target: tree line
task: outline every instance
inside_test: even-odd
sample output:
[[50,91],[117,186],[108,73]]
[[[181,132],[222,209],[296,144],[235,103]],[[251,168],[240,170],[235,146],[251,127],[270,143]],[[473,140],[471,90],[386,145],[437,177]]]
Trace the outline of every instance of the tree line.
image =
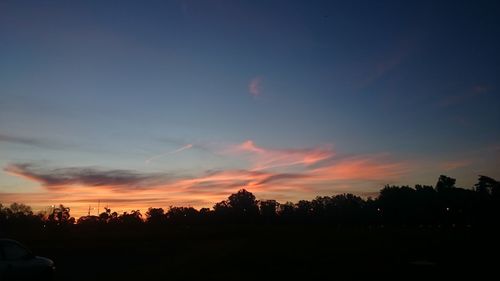
[[244,189],[215,204],[212,209],[206,208],[197,209],[189,207],[150,208],[143,214],[138,210],[119,214],[108,208],[97,216],[93,215],[83,216],[76,220],[70,213],[70,208],[61,205],[54,207],[50,213],[44,212],[35,213],[30,206],[14,202],[8,208],[0,204],[0,232],[15,228],[28,229],[61,229],[73,227],[86,228],[100,227],[145,226],[161,227],[171,225],[222,224],[277,224],[298,223],[305,224],[362,225],[373,226],[396,225],[431,227],[439,226],[452,227],[493,226],[500,225],[500,183],[494,179],[486,176],[479,176],[477,183],[470,189],[455,187],[456,180],[442,174],[435,186],[419,185],[411,186],[385,186],[376,198],[364,198],[348,193],[331,196],[319,196],[312,200],[301,200],[295,203],[287,202],[282,204],[274,200],[259,200],[250,192]]

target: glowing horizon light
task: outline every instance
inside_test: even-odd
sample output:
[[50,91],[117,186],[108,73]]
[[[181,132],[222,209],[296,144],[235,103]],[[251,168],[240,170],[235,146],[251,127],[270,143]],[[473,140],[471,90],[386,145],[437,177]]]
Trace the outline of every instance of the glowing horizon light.
[[[315,188],[329,184],[345,190],[346,185],[353,186],[367,182],[375,182],[400,178],[410,170],[406,163],[394,161],[383,155],[369,155],[338,158],[331,145],[296,149],[271,149],[258,146],[250,139],[222,150],[214,150],[214,154],[231,159],[248,160],[249,168],[235,169],[209,170],[200,174],[173,177],[169,171],[152,173],[133,170],[110,170],[94,167],[51,168],[30,164],[10,164],[3,169],[11,175],[38,183],[46,192],[32,194],[33,198],[29,202],[46,202],[57,201],[72,208],[72,212],[81,215],[88,213],[88,205],[97,202],[106,202],[124,210],[140,210],[144,212],[148,207],[166,207],[172,205],[189,205],[199,207],[210,207],[243,187],[259,196],[276,199],[306,198],[313,196]],[[168,153],[176,153],[193,147],[189,144]],[[17,200],[21,198],[13,194],[9,200]],[[23,193],[24,201],[30,198],[30,194]]]

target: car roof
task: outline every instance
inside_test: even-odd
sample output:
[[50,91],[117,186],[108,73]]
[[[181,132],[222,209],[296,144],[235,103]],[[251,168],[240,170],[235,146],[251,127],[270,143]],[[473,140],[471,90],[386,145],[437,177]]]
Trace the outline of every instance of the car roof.
[[21,244],[21,243],[17,241],[12,239],[0,238],[0,243],[10,242],[11,243]]

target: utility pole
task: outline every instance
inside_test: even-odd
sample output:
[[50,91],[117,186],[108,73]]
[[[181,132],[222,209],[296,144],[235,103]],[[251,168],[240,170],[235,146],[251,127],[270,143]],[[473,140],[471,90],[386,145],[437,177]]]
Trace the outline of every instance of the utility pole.
[[97,212],[97,216],[99,216],[100,202],[100,200],[98,200],[98,205]]

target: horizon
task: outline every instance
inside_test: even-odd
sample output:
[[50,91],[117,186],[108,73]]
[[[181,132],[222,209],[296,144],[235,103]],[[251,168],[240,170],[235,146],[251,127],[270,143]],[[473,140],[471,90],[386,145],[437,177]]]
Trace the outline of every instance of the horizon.
[[[225,214],[223,209],[234,208],[245,211],[244,207],[238,204],[249,204],[259,210],[261,216],[265,216],[265,212],[270,210],[265,208],[271,206],[277,216],[285,210],[280,207],[292,205],[296,211],[302,209],[309,204],[316,207],[325,208],[324,204],[337,205],[331,202],[345,200],[365,204],[372,211],[380,211],[380,201],[398,203],[394,195],[395,191],[401,199],[409,200],[403,196],[409,191],[413,192],[413,200],[422,200],[430,210],[438,211],[429,205],[430,194],[441,194],[441,197],[433,197],[444,204],[446,212],[450,211],[449,199],[461,193],[461,201],[465,198],[473,201],[476,207],[482,204],[494,204],[498,199],[500,182],[490,177],[482,175],[478,177],[478,182],[471,187],[456,186],[456,179],[441,174],[435,185],[428,185],[416,184],[412,186],[408,185],[386,185],[375,194],[365,197],[350,193],[343,193],[320,196],[310,199],[303,198],[295,202],[287,201],[283,203],[271,198],[265,199],[258,198],[250,191],[243,188],[233,193],[225,199],[210,206],[195,207],[191,206],[175,206],[171,205],[166,208],[162,206],[150,206],[145,209],[115,210],[107,204],[98,200],[96,206],[89,205],[86,214],[80,213],[75,217],[74,213],[67,218],[70,223],[70,218],[74,218],[73,223],[78,223],[80,218],[97,217],[106,214],[106,221],[111,213],[116,213],[118,217],[137,212],[146,215],[140,218],[145,221],[149,218],[148,214],[152,209],[154,214],[168,214],[174,209],[193,209],[201,214],[204,210],[221,215]],[[8,206],[3,206],[0,201],[0,211],[4,212],[9,209],[13,212],[25,216],[36,216],[42,221],[54,221],[50,217],[55,211],[60,212],[67,209],[69,215],[72,206],[64,206],[64,204],[55,204],[40,210],[35,210],[29,205],[17,201]],[[454,211],[459,213],[463,212],[464,205],[453,202]],[[426,196],[414,196],[419,193]],[[178,210],[183,213],[188,210]],[[360,204],[357,208],[363,208]],[[388,212],[394,212],[394,208]]]
[[[77,205],[77,215],[75,215],[74,209],[70,206],[59,203],[41,207],[37,209],[32,208],[32,206],[23,202],[10,202],[10,204],[21,204],[30,207],[34,214],[39,214],[47,216],[57,208],[59,208],[61,205],[71,210],[71,217],[74,217],[77,221],[80,217],[93,216],[98,216],[105,213],[109,208],[110,212],[115,212],[119,215],[130,213],[132,211],[138,211],[142,214],[146,214],[149,209],[161,209],[167,211],[172,208],[193,208],[198,211],[202,209],[207,209],[211,211],[215,210],[215,205],[223,201],[227,201],[227,198],[222,198],[220,202],[215,202],[210,206],[201,205],[197,206],[190,205],[184,206],[179,205],[159,206],[141,206],[140,208],[120,209],[115,209],[110,205],[98,199],[97,202],[85,202]],[[333,197],[339,195],[352,195],[357,196],[363,200],[378,200],[382,190],[389,187],[391,188],[395,187],[400,188],[408,187],[411,189],[418,191],[418,186],[423,187],[430,187],[437,191],[437,185],[423,185],[418,183],[413,185],[386,185],[380,188],[379,191],[366,195],[349,193],[349,192],[321,195],[316,195],[311,198],[297,198],[297,201],[291,201],[281,202],[272,198],[261,198],[255,197],[256,202],[267,201],[275,201],[279,205],[287,204],[290,203],[296,205],[301,201],[312,201],[322,197]],[[477,192],[477,185],[480,177],[484,177],[494,179],[484,175],[480,175],[478,178],[478,182],[473,186],[467,187],[453,185],[454,188],[462,189]],[[248,191],[250,194],[254,194],[249,190],[243,188],[234,191],[233,195],[242,191]],[[444,175],[439,175],[442,177],[449,178],[448,176]],[[3,206],[3,208],[9,208],[9,205]],[[82,211],[85,206],[87,208],[85,212]],[[450,178],[452,180],[456,183],[456,179]],[[141,219],[145,220],[147,218],[144,217]],[[440,178],[437,181],[438,184]],[[83,205],[87,203],[89,205]]]
[[459,2],[455,1],[371,2],[303,1],[199,1],[85,1],[69,3],[62,1],[1,1],[0,7],[0,86],[0,204],[24,203],[38,210],[60,204],[70,207],[72,214],[87,215],[89,205],[109,206],[113,211],[145,210],[149,207],[187,206],[209,208],[242,188],[250,191],[259,199],[274,199],[281,202],[350,193],[366,198],[375,194],[386,185],[435,185],[440,174],[456,178],[458,187],[471,188],[481,174],[500,181],[500,102],[498,74],[500,70],[500,5],[492,1]]

